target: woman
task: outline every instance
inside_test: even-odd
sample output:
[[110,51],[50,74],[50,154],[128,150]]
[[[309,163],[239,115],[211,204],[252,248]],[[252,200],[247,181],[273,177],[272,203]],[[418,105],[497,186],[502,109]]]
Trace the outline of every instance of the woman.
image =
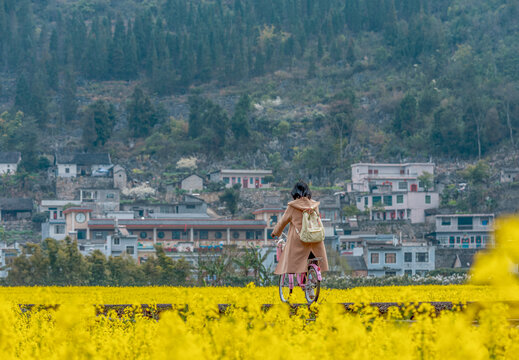
[[274,273],[279,275],[286,273],[305,273],[307,270],[307,259],[315,257],[320,258],[319,264],[321,271],[328,271],[328,264],[324,242],[314,243],[305,243],[300,240],[298,233],[301,229],[302,225],[303,210],[314,209],[318,210],[319,202],[312,200],[310,189],[306,183],[300,181],[294,187],[291,193],[294,200],[289,202],[286,210],[282,218],[275,227],[272,233],[272,237],[278,237],[283,231],[287,224],[290,224],[286,245]]

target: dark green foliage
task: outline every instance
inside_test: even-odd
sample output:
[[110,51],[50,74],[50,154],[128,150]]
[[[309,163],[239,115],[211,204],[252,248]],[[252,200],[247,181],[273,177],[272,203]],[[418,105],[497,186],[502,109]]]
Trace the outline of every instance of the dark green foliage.
[[128,120],[128,124],[131,131],[135,137],[143,137],[147,136],[155,125],[159,121],[160,115],[151,102],[150,98],[139,88],[137,86],[133,93],[130,101],[127,106]]
[[235,214],[238,208],[238,203],[240,195],[240,190],[241,184],[234,184],[232,188],[229,188],[225,189],[224,193],[220,196],[219,200],[225,204],[229,212],[233,215]]
[[393,124],[393,129],[395,133],[403,137],[407,137],[415,133],[419,129],[418,125],[417,112],[417,103],[415,98],[411,95],[407,94],[402,100],[397,110]]
[[115,121],[115,109],[112,104],[108,104],[102,100],[98,100],[87,108],[84,113],[82,122],[83,130],[83,141],[85,146],[89,148],[93,148],[104,145],[111,136]]

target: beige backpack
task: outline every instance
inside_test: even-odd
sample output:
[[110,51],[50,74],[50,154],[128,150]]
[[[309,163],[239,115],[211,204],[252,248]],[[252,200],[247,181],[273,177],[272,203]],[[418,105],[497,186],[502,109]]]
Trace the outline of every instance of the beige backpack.
[[309,210],[303,211],[302,227],[300,232],[296,231],[299,235],[301,241],[307,243],[316,243],[320,242],[324,240],[325,236],[324,228],[321,221],[319,213],[314,208]]

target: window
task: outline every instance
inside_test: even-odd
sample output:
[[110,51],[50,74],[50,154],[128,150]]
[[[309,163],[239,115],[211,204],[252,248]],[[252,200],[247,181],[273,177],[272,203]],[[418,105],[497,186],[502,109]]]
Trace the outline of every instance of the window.
[[396,276],[396,271],[386,271],[385,274],[385,276]]
[[421,188],[423,188],[423,182],[421,181],[419,181],[418,186]]
[[173,230],[175,231],[172,231],[172,238],[173,240],[177,240],[181,239],[181,231],[177,230]]
[[444,226],[450,226],[451,224],[451,218],[447,217],[443,217],[441,221],[441,225]]
[[397,202],[398,204],[402,204],[404,201],[404,196],[402,195],[397,195]]
[[222,233],[220,231],[216,231],[218,232],[215,232],[215,238],[217,239],[221,239],[222,237]]
[[388,206],[392,206],[392,196],[388,195],[390,196],[385,196],[383,197],[384,205]]
[[488,226],[489,222],[489,218],[487,217],[482,217],[481,220],[481,225],[484,226]]
[[400,174],[403,175],[405,174],[405,170],[404,169],[400,169]]
[[361,197],[357,197],[357,201],[359,204],[362,200],[362,198]]
[[263,184],[264,185],[269,183],[267,181],[266,178],[261,178],[261,184]]
[[234,239],[238,239],[240,236],[239,232],[235,231],[234,233],[233,231],[233,237]]
[[428,252],[417,252],[415,258],[416,258],[416,262],[421,262],[421,263],[425,262],[429,262],[429,256]]
[[426,195],[425,198],[425,203],[427,204],[431,204],[431,197],[430,195]]
[[278,220],[278,216],[277,215],[273,215],[270,217],[269,226],[272,226],[276,224]]
[[399,182],[398,185],[398,189],[401,190],[406,190],[408,189],[407,182]]
[[260,240],[264,238],[263,237],[264,232],[262,231],[256,231],[256,240]]
[[223,180],[225,184],[229,184],[229,177],[224,177]]
[[461,230],[472,230],[473,226],[473,217],[458,217],[458,229]]
[[454,236],[450,236],[449,239],[449,243],[450,247],[454,247],[455,242],[455,238]]
[[189,209],[195,209],[196,207],[196,205],[186,205],[186,208]]
[[456,239],[456,244],[460,244],[461,243],[461,239],[460,236],[457,236]]
[[113,199],[115,198],[115,194],[113,193],[108,193],[106,196],[107,199]]
[[78,240],[82,240],[86,239],[86,230],[78,230],[77,234],[77,238]]
[[368,197],[364,197],[364,205],[367,206],[368,206]]
[[406,276],[410,276],[408,277],[412,276],[412,270],[404,270],[404,275]]
[[206,230],[200,230],[199,233],[199,238],[200,240],[204,240],[208,239],[208,231]]
[[396,262],[396,253],[385,253],[385,263],[388,264],[395,264]]
[[165,237],[165,233],[163,231],[159,231],[157,234],[157,235],[159,239],[163,239]]
[[101,232],[95,232],[95,238],[98,239],[103,239],[103,233]]
[[65,225],[55,225],[55,234],[64,234],[65,232]]
[[378,174],[378,170],[376,168],[374,171],[374,174]]
[[118,237],[113,237],[113,238],[112,240],[114,245],[119,245],[120,243],[120,238]]
[[379,253],[371,253],[371,264],[378,264],[379,262]]
[[254,240],[254,231],[246,231],[246,239],[249,240]]
[[404,262],[408,262],[406,263],[412,262],[412,253],[410,252],[405,252],[404,255]]
[[238,179],[238,183],[241,183],[241,177],[236,178]]
[[65,173],[70,173],[70,169],[69,168],[65,168]]
[[376,205],[380,205],[382,204],[382,200],[381,196],[373,196],[372,201],[372,202],[374,206]]
[[134,246],[126,246],[126,253],[130,255],[133,255],[134,253]]
[[143,239],[146,239],[147,237],[147,232],[143,231],[141,233],[140,231],[139,237]]
[[368,172],[368,174],[373,174],[373,170],[371,169],[369,169]]

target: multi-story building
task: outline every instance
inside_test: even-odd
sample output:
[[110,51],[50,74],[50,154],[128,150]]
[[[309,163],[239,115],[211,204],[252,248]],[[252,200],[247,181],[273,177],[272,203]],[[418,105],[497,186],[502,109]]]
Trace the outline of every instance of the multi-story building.
[[370,220],[408,220],[414,223],[420,223],[425,221],[425,210],[439,207],[439,194],[435,192],[432,184],[427,184],[420,180],[421,175],[434,174],[435,165],[431,163],[380,164],[359,163],[352,165],[352,181],[347,187],[348,192],[355,196],[357,208],[362,211],[369,211]]
[[435,247],[424,243],[405,243],[396,245],[379,244],[367,245],[364,250],[368,273],[368,276],[374,276],[379,277],[383,276],[420,275],[424,275],[429,271],[434,270],[435,266]]
[[227,188],[231,187],[235,184],[241,184],[241,188],[270,188],[269,178],[273,175],[271,170],[261,170],[243,169],[239,170],[229,169],[221,169],[210,174],[210,182],[224,182]]
[[435,218],[435,237],[439,246],[457,248],[484,248],[493,244],[493,234],[494,214],[448,214],[444,215],[437,215]]

